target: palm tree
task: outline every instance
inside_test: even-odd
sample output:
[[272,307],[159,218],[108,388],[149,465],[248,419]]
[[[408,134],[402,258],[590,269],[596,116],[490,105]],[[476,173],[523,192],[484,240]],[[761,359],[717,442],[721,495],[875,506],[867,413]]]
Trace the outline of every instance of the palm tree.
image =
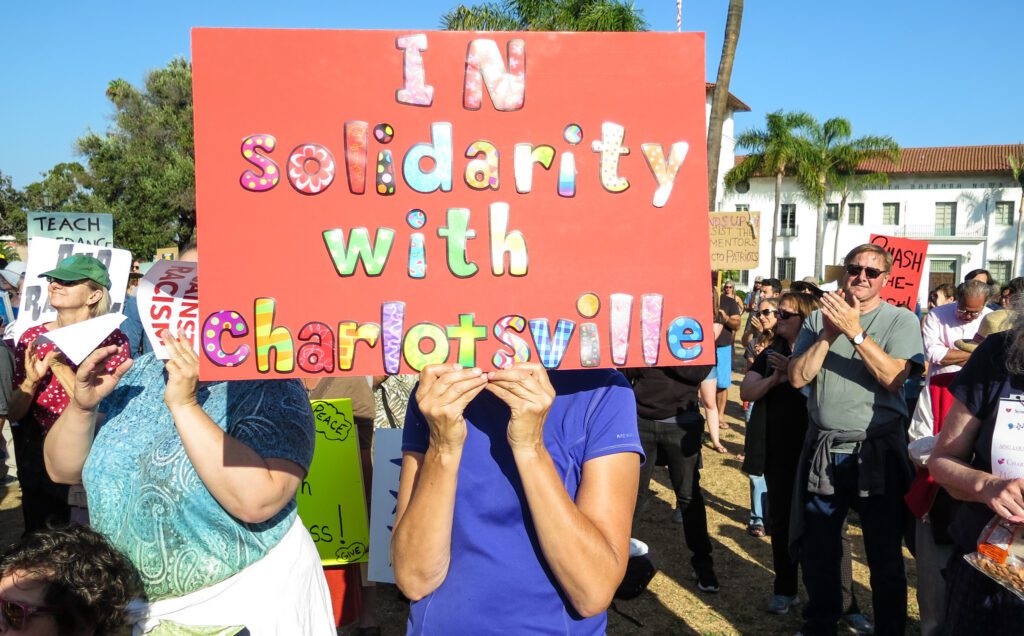
[[802,129],[809,129],[815,125],[815,121],[809,114],[801,112],[784,112],[780,110],[766,116],[766,129],[747,131],[740,135],[736,142],[738,147],[747,148],[752,151],[743,162],[731,169],[725,176],[725,187],[733,188],[739,183],[758,175],[774,175],[775,181],[774,211],[772,219],[771,252],[770,269],[772,278],[776,272],[776,247],[778,232],[782,183],[787,170],[791,170],[802,155],[806,153],[806,140],[795,133]]
[[890,136],[867,136],[852,140],[852,126],[848,119],[836,117],[810,127],[806,152],[797,163],[798,180],[805,195],[817,209],[814,275],[820,278],[822,274],[824,233],[824,205],[830,192],[856,171],[858,164],[870,158],[887,158],[895,162],[899,157],[899,147]]
[[730,0],[728,10],[725,34],[709,120],[707,144],[708,150],[708,176],[709,210],[714,210],[716,206],[722,131],[726,114],[730,80],[741,26],[743,9],[743,0]]
[[643,31],[648,29],[641,10],[636,8],[633,4],[614,0],[507,0],[503,2],[488,2],[468,7],[460,4],[441,17],[441,28],[448,30],[592,31]]
[[858,192],[868,185],[884,185],[889,181],[885,172],[870,172],[859,169],[865,161],[877,158],[884,158],[896,165],[900,159],[900,148],[892,138],[887,136],[866,136],[836,147],[837,162],[835,172],[832,178],[832,189],[840,195],[833,251],[833,265],[838,263],[838,247],[841,225],[845,215],[847,202],[851,194]]
[[1020,254],[1024,225],[1021,221],[1024,221],[1024,153],[1015,155],[1011,155],[1007,157],[1014,179],[1022,191],[1022,198],[1018,209],[1016,234],[1016,238],[1014,250],[1014,255],[1012,263],[1011,279],[1020,273]]

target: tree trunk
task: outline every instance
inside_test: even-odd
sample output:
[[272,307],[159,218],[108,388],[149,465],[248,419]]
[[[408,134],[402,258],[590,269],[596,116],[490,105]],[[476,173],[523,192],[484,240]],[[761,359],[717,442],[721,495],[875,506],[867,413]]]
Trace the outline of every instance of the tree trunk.
[[743,8],[743,0],[730,0],[729,5],[722,53],[713,97],[708,129],[708,202],[709,210],[715,210],[717,199],[717,189],[722,140],[722,132],[728,104],[729,86],[741,24]]
[[[825,217],[824,213],[826,196],[816,202],[817,210],[814,270],[812,274],[820,279],[822,275],[823,252]],[[821,187],[821,191],[827,193],[823,176],[820,181]]]
[[833,257],[833,261],[832,265],[838,265],[838,246],[842,220],[844,219],[846,205],[848,194],[844,193],[841,197],[840,203],[838,211],[834,241]]
[[1021,269],[1020,255],[1021,247],[1024,225],[1024,186],[1022,186],[1022,198],[1018,209],[1016,237],[1012,267],[1011,279],[1019,275],[1024,275]]
[[772,222],[772,228],[770,252],[771,256],[770,267],[770,277],[775,279],[777,263],[776,252],[781,204],[781,192],[785,167],[783,167],[776,175],[775,191],[774,212]]

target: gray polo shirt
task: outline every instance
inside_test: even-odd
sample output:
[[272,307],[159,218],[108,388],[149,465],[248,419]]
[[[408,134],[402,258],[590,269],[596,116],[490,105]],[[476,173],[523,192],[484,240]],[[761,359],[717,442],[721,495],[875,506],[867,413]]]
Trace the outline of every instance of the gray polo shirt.
[[[841,334],[830,347],[820,371],[810,385],[811,391],[807,403],[811,425],[826,430],[867,430],[875,426],[884,426],[899,418],[909,416],[902,388],[894,393],[888,391],[873,377],[849,339]],[[882,302],[879,308],[861,316],[860,321],[868,336],[893,358],[913,361],[919,366],[923,366],[924,356],[920,325],[915,314],[907,310]],[[823,317],[819,309],[804,322],[792,357],[803,355],[815,342],[823,328]],[[833,452],[852,452],[857,444],[847,444],[833,448]]]

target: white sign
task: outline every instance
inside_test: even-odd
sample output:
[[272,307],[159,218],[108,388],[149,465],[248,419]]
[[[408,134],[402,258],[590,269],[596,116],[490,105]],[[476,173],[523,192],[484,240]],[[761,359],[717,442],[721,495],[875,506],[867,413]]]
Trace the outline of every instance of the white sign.
[[113,247],[113,221],[111,213],[61,212],[28,212],[26,222],[28,239],[40,237],[104,247]]
[[194,351],[199,354],[197,332],[199,328],[198,286],[197,263],[167,260],[159,260],[154,263],[140,282],[137,297],[139,313],[146,335],[158,359],[166,360],[170,357],[160,335],[165,329],[191,340]]
[[43,341],[50,341],[76,366],[80,365],[90,353],[96,349],[126,318],[123,314],[117,314],[111,313],[51,331],[38,338]]
[[41,274],[56,268],[61,261],[74,254],[85,254],[95,257],[106,266],[111,283],[110,293],[111,301],[110,313],[122,313],[132,259],[128,250],[67,242],[37,237],[29,240],[29,255],[21,298],[19,314],[11,335],[15,341],[30,327],[55,320],[58,312],[50,305],[48,297],[48,284]]
[[1003,479],[1015,479],[1024,477],[1024,399],[1001,399],[998,408],[991,449],[991,461],[992,473],[996,476]]
[[370,523],[370,555],[367,579],[378,582],[395,583],[394,575],[390,556],[390,544],[396,509],[402,458],[403,429],[376,429],[374,433],[373,472]]

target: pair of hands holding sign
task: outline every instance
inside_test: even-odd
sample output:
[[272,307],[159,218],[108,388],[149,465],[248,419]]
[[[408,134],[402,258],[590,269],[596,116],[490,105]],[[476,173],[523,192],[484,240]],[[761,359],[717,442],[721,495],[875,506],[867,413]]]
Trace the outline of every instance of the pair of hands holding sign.
[[455,451],[461,448],[466,438],[467,430],[463,414],[465,408],[481,391],[488,390],[508,405],[512,412],[506,436],[512,449],[537,449],[543,447],[543,426],[555,394],[544,367],[536,363],[519,363],[508,369],[485,373],[479,368],[464,369],[458,365],[434,365],[426,367],[421,373],[419,386],[416,393],[416,400],[430,428],[430,445],[442,452]]
[[[164,363],[168,375],[164,397],[165,403],[172,412],[197,405],[196,393],[199,371],[199,360],[187,338],[164,331],[161,336],[171,357]],[[117,344],[96,349],[88,356],[79,367],[75,377],[75,387],[72,399],[74,405],[83,410],[94,411],[101,401],[111,393],[125,373],[131,368],[133,361],[129,358],[112,370],[107,369],[106,361],[120,350]]]

